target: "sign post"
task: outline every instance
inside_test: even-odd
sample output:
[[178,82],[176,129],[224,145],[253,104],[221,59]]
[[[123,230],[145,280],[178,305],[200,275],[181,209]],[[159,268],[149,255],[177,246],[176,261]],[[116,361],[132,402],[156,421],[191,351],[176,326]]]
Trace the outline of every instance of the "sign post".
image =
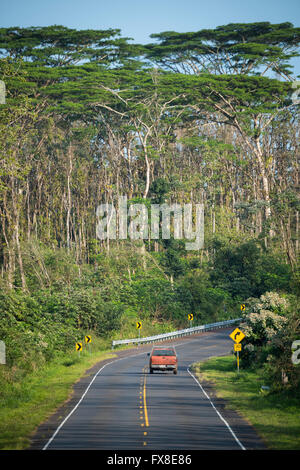
[[140,343],[140,332],[142,325],[143,324],[139,321],[137,321],[136,324],[136,326],[139,332],[139,339],[138,346]]
[[193,318],[193,314],[188,314],[188,319],[190,323],[190,328],[192,328]]
[[241,351],[242,347],[240,343],[235,343],[234,345],[234,349],[237,353],[237,368],[239,374],[239,351]]
[[85,341],[88,346],[89,352],[90,354],[91,352],[91,344],[90,344],[92,340],[90,335],[86,335],[85,337]]
[[241,351],[242,347],[240,343],[244,339],[245,335],[239,328],[237,328],[229,335],[231,339],[235,342],[234,347],[234,351],[238,352],[237,353],[237,370],[239,374],[239,351]]

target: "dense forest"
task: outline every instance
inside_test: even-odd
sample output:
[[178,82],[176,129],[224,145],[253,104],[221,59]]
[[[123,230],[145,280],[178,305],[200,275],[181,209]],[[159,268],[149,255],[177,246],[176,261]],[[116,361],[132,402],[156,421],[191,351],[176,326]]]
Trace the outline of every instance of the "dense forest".
[[[249,314],[253,300],[272,292],[289,301],[293,326],[299,292],[299,106],[291,62],[299,53],[300,30],[290,23],[274,24],[262,22],[228,25],[186,33],[166,32],[151,35],[151,43],[142,45],[122,36],[119,30],[76,30],[61,26],[21,28],[0,28],[0,78],[6,84],[6,103],[0,105],[0,146],[1,162],[0,185],[0,265],[0,338],[15,347],[7,348],[7,364],[21,363],[24,370],[43,363],[59,351],[74,347],[74,342],[85,330],[106,337],[136,336],[135,322],[140,319],[151,328],[167,329],[187,325],[187,313],[193,313],[197,324],[241,316],[240,303],[245,303]],[[119,196],[127,197],[128,204],[181,204],[204,205],[204,247],[191,252],[173,233],[169,239],[98,239],[96,233],[98,205],[112,203],[118,212]]]

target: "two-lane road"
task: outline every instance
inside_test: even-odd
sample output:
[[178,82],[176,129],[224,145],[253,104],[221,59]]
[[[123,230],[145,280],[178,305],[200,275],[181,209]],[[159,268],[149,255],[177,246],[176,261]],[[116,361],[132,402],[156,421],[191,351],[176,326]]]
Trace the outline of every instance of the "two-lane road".
[[205,391],[188,369],[191,364],[211,357],[229,353],[233,346],[226,330],[219,330],[187,339],[174,341],[179,359],[178,375],[168,372],[159,372],[149,375],[147,352],[151,350],[151,346],[144,348],[142,353],[138,348],[131,356],[113,360],[100,368],[94,376],[78,402],[60,424],[49,439],[49,435],[43,445],[43,449],[74,449],[117,450],[124,449],[137,450],[141,449],[158,450],[162,449],[211,450],[238,450],[250,448],[264,448],[262,444],[251,427],[233,413],[230,420],[219,411]]

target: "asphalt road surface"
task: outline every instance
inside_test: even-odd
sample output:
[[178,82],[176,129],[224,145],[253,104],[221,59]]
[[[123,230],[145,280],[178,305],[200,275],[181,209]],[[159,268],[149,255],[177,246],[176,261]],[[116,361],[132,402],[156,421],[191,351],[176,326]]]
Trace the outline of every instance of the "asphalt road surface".
[[125,353],[125,357],[111,360],[100,366],[98,371],[91,377],[76,402],[53,431],[42,439],[37,439],[34,448],[41,448],[49,450],[162,450],[233,450],[264,449],[263,444],[253,429],[234,412],[224,408],[222,401],[213,397],[208,384],[200,384],[189,369],[190,364],[212,357],[230,353],[233,344],[228,330],[219,330],[196,336],[177,340],[170,343],[176,347],[179,361],[177,376],[171,372],[156,372],[149,374],[149,358],[146,353],[151,350],[152,346],[140,347]]

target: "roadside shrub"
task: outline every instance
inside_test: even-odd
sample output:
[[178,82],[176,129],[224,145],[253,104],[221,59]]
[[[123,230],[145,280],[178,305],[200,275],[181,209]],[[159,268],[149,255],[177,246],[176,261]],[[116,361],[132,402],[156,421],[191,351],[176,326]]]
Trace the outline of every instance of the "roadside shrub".
[[259,297],[261,298],[247,298],[247,308],[250,312],[254,312],[258,313],[264,310],[270,311],[280,315],[284,315],[287,311],[289,307],[290,303],[287,297],[283,297],[276,292],[267,292]]
[[291,347],[294,340],[300,340],[300,310],[296,298],[292,303],[290,310],[287,315],[286,322],[283,328],[278,331],[271,339],[269,347],[269,354],[266,363],[264,367],[266,376],[275,389],[290,388],[300,397],[300,364],[294,364],[292,361],[292,351]]
[[288,320],[284,315],[287,311],[289,304],[286,298],[281,298],[277,293],[269,292],[256,299],[251,298],[246,301],[247,308],[251,313],[247,314],[243,317],[243,321],[241,325],[241,329],[245,335],[243,342],[243,347],[241,353],[241,364],[245,367],[255,366],[264,364],[270,352],[272,341],[276,334],[280,332],[286,324]]

